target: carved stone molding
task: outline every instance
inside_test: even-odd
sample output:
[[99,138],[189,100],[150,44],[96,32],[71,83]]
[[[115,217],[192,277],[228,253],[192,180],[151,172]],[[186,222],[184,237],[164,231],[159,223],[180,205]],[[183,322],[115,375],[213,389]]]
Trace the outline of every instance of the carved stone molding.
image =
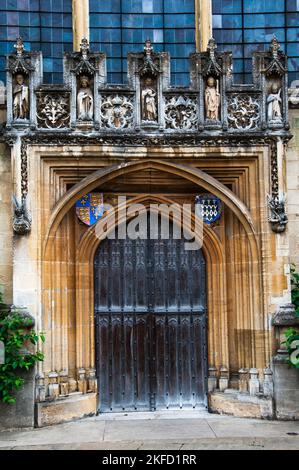
[[245,95],[236,94],[229,97],[228,102],[228,109],[227,107],[229,128],[240,130],[245,130],[245,131],[257,129],[259,125],[260,119],[260,105],[258,100],[256,97]]
[[134,109],[134,100],[132,96],[130,96],[115,94],[117,95],[102,95],[101,113],[102,127],[113,129],[127,129],[131,128],[133,123]]
[[277,144],[275,140],[271,144],[271,196],[268,196],[269,220],[272,230],[276,233],[281,233],[285,231],[288,222],[288,218],[286,214],[286,201],[285,195],[279,196],[279,188],[277,152]]
[[198,108],[197,99],[186,95],[173,95],[165,97],[165,118],[166,128],[177,130],[183,130],[188,131],[197,129],[198,115]]
[[70,115],[69,92],[37,92],[37,117],[38,127],[42,127],[50,129],[54,129],[65,128],[69,127],[70,121]]

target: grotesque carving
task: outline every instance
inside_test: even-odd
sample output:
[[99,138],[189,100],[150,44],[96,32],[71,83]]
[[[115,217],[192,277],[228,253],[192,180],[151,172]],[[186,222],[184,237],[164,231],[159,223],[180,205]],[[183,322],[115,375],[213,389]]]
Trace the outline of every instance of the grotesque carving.
[[68,95],[64,94],[56,93],[50,94],[40,94],[38,97],[37,110],[37,114],[39,127],[54,128],[59,128],[68,127],[70,118],[69,111],[69,99]]
[[198,116],[197,109],[197,103],[196,99],[180,95],[181,96],[177,96],[167,97],[165,101],[165,116],[166,128],[187,130],[196,129],[197,125]]
[[93,116],[93,95],[92,91],[90,87],[90,79],[86,76],[81,76],[79,82],[80,80],[80,87],[77,96],[78,118],[80,120],[92,120]]
[[20,73],[18,73],[15,78],[15,85],[13,89],[13,115],[14,119],[28,119],[29,113],[29,91],[28,87],[25,83],[24,76]]
[[153,81],[151,77],[147,77],[144,83],[144,87],[141,92],[142,106],[142,120],[151,122],[155,122],[157,119],[157,104],[156,102],[157,98],[157,94],[153,86]]
[[103,97],[101,108],[101,115],[103,127],[113,128],[115,129],[130,128],[132,125],[134,108],[133,107],[133,99],[130,97],[122,95],[108,95],[107,97]]
[[282,103],[281,95],[281,88],[279,88],[277,84],[273,83],[271,87],[271,91],[268,96],[267,98],[268,110],[268,120],[271,121],[281,121],[282,117],[281,110],[281,101]]
[[31,229],[31,218],[27,210],[26,204],[26,200],[22,198],[22,200],[20,204],[17,199],[14,195],[13,197],[13,206],[14,210],[13,219],[13,229],[16,234],[23,235],[29,233]]
[[230,97],[228,101],[228,122],[230,127],[239,130],[248,130],[257,129],[260,118],[260,107],[259,103],[257,99],[251,96],[245,95],[236,95]]
[[[209,120],[215,121],[219,120],[220,92],[219,94],[218,85],[219,82],[215,80],[215,78],[211,76],[212,77],[208,77],[205,92],[205,99],[206,119]],[[216,86],[217,83],[217,88]]]
[[285,231],[288,222],[288,218],[286,214],[285,205],[286,198],[284,194],[281,198],[272,197],[268,196],[268,205],[270,212],[269,221],[271,225],[272,230],[277,233],[281,233]]

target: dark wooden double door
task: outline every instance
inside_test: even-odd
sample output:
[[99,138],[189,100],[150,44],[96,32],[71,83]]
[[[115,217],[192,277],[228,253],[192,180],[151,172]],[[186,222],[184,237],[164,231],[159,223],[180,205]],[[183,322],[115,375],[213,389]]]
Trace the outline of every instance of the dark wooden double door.
[[201,250],[193,251],[185,250],[183,239],[162,239],[159,235],[159,239],[106,239],[100,244],[95,256],[95,303],[96,349],[100,412],[192,408],[200,407],[205,403],[206,391],[206,324],[205,261]]

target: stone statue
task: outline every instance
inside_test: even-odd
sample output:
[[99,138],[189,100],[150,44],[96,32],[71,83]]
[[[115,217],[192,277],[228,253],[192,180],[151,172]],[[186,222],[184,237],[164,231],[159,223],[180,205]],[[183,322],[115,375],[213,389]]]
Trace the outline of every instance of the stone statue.
[[214,77],[209,77],[207,80],[207,85],[205,91],[205,100],[206,114],[206,118],[209,120],[217,121],[219,119],[219,115],[220,95],[218,89],[218,81],[217,84],[217,89],[216,86],[216,81]]
[[93,120],[93,95],[92,91],[90,87],[90,79],[86,76],[82,76],[80,79],[80,88],[77,95],[78,117],[79,120]]
[[17,74],[15,80],[16,78],[16,83],[13,90],[13,113],[14,119],[28,119],[29,113],[29,91],[28,87],[24,82],[24,78],[22,74]]
[[267,98],[268,110],[268,120],[281,120],[282,117],[281,112],[281,105],[280,103],[282,102],[281,95],[281,88],[279,88],[277,84],[273,83],[271,87],[271,91],[268,96]]
[[146,78],[145,83],[145,87],[142,91],[142,117],[144,121],[157,121],[156,93],[155,90],[151,87],[152,83],[152,79],[150,78]]

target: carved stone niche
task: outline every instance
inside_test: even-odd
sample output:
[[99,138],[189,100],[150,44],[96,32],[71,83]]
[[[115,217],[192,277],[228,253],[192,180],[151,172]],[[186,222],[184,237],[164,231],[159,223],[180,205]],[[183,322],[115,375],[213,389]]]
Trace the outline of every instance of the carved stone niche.
[[286,59],[280,48],[280,45],[275,36],[274,36],[271,42],[270,51],[264,58],[264,68],[263,72],[264,78],[263,83],[263,87],[265,91],[265,119],[267,126],[273,129],[284,127],[287,123],[287,102],[286,104],[287,91],[286,72],[287,74]]
[[155,129],[162,126],[161,120],[162,118],[162,99],[163,77],[169,74],[169,59],[167,53],[154,53],[150,40],[146,40],[143,53],[131,53],[128,57],[128,66],[129,85],[131,89],[136,90],[136,127],[146,129]]
[[15,45],[16,53],[8,55],[7,60],[7,128],[13,127],[20,128],[29,126],[34,127],[35,123],[35,102],[34,87],[40,84],[42,80],[41,71],[41,54],[36,52],[29,52],[25,51],[22,38],[18,38]]
[[203,88],[204,114],[205,124],[209,127],[219,127],[221,120],[221,105],[223,101],[222,97],[223,93],[222,88],[222,77],[223,75],[222,58],[216,54],[216,50],[217,46],[215,41],[212,37],[208,42],[207,53],[202,54],[202,74],[203,80],[201,85]]
[[106,76],[105,55],[101,53],[94,53],[90,52],[90,47],[87,39],[83,38],[80,45],[80,52],[66,53],[64,57],[64,81],[72,91],[71,95],[70,112],[70,123],[71,127],[78,127],[81,131],[88,130],[92,128],[99,129],[100,113],[100,105],[98,97],[98,88],[106,83]]

